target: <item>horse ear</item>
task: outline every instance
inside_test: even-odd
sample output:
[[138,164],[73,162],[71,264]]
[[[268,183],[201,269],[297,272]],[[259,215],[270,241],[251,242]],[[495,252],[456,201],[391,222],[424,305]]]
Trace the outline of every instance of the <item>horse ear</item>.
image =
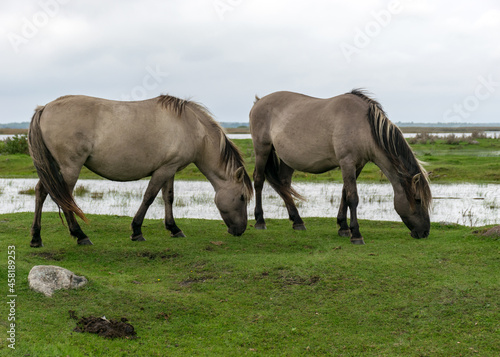
[[242,166],[236,170],[234,175],[235,179],[238,183],[243,182],[245,174],[245,170],[243,166]]

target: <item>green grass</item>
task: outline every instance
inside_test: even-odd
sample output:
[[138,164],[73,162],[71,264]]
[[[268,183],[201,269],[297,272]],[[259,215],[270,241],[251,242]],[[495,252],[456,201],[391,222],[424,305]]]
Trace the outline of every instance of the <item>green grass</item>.
[[[44,213],[42,234],[45,247],[38,249],[29,248],[29,231],[32,213],[0,215],[0,243],[3,263],[7,258],[7,246],[16,246],[17,337],[15,354],[8,348],[5,340],[7,308],[5,302],[0,310],[0,355],[33,356],[239,356],[243,355],[286,356],[494,356],[500,355],[500,284],[500,249],[498,238],[486,238],[465,227],[433,224],[430,238],[422,240],[413,240],[401,222],[360,221],[367,245],[352,246],[347,239],[336,236],[333,219],[306,218],[307,231],[295,232],[286,220],[268,220],[268,231],[257,231],[251,228],[241,237],[229,236],[221,221],[178,219],[179,225],[189,238],[169,238],[160,220],[146,220],[144,230],[147,242],[133,242],[129,239],[131,218],[125,217],[89,215],[90,224],[82,226],[95,244],[89,247],[78,247],[60,223],[57,213]],[[59,265],[89,278],[90,284],[81,290],[59,291],[49,298],[28,289],[27,276],[30,269],[39,264]],[[73,332],[75,321],[69,318],[68,310],[75,310],[78,316],[96,315],[116,319],[126,317],[136,330],[139,338],[132,340],[107,340],[95,335]],[[6,301],[6,264],[2,264],[0,283],[2,295]]]
[[418,144],[411,146],[418,157],[426,163],[425,167],[431,173],[430,177],[433,182],[500,182],[500,139],[478,139],[479,145],[470,144],[463,142],[457,145],[444,144],[444,140],[438,140],[433,144]]
[[[426,163],[425,167],[429,171],[432,182],[447,183],[467,182],[490,183],[500,181],[500,139],[478,138],[479,144],[471,144],[466,140],[461,141],[457,144],[446,144],[446,139],[438,139],[433,143],[411,145],[418,158]],[[14,155],[0,155],[0,178],[36,178],[36,172],[29,156],[20,154]],[[296,172],[294,176],[294,182],[310,182],[333,181],[341,182],[341,172],[337,169],[324,174],[318,175]],[[255,157],[251,139],[237,139],[233,142],[241,149],[245,160],[247,171],[252,174],[255,164]],[[358,180],[364,182],[378,182],[387,180],[382,174],[378,167],[368,162]],[[176,180],[204,180],[204,177],[195,166],[192,164],[176,175]],[[80,177],[86,179],[99,179],[100,177],[83,167]]]

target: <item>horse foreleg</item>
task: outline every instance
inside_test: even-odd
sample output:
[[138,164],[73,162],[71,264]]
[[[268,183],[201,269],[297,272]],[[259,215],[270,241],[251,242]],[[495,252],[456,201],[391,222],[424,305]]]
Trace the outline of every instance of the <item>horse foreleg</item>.
[[32,240],[31,238],[30,246],[35,248],[43,246],[41,237],[40,233],[41,229],[41,220],[42,208],[48,193],[39,180],[35,188],[35,210],[33,223],[31,229],[31,234]]
[[344,187],[342,190],[342,195],[338,213],[337,218],[337,223],[340,227],[338,232],[339,236],[346,237],[351,237],[351,232],[348,224],[347,223],[347,212],[348,206],[346,200],[346,191]]
[[171,232],[171,237],[186,237],[182,231],[176,224],[173,215],[174,190],[174,179],[173,177],[166,182],[166,183],[162,188],[162,196],[165,203],[165,228]]
[[149,182],[148,186],[144,195],[143,200],[137,212],[132,221],[131,226],[133,232],[130,238],[134,241],[146,241],[142,234],[142,225],[147,211],[150,205],[153,203],[161,188],[166,182],[168,177],[172,175],[166,175],[159,171],[155,171],[152,176]]
[[349,165],[347,166],[341,166],[343,179],[344,183],[343,190],[343,197],[342,201],[344,201],[344,190],[345,192],[345,203],[348,207],[350,211],[351,220],[350,221],[351,243],[360,245],[364,244],[363,238],[359,230],[359,225],[357,217],[357,208],[359,201],[357,190],[356,180],[358,173],[355,168]]
[[73,212],[68,212],[64,211],[64,213],[68,226],[71,236],[77,238],[77,244],[80,245],[93,245],[93,244],[88,237],[82,230],[80,226],[77,221]]

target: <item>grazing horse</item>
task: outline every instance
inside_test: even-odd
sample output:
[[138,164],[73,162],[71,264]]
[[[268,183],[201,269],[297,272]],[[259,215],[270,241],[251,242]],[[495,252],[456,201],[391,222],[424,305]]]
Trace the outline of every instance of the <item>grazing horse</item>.
[[[411,232],[413,238],[424,238],[428,236],[430,228],[429,210],[432,197],[426,172],[416,158],[397,126],[390,122],[380,104],[360,90],[354,90],[349,93],[328,99],[321,99],[290,92],[276,92],[256,100],[250,114],[250,126],[256,157],[254,176],[254,184],[256,195],[255,217],[257,229],[266,229],[262,205],[262,190],[265,178],[284,201],[294,228],[298,230],[306,229],[294,203],[294,197],[301,197],[291,186],[292,175],[295,170],[316,174],[326,172],[340,166],[343,179],[342,197],[337,219],[340,236],[350,236],[352,244],[365,244],[359,229],[356,211],[359,199],[357,193],[356,180],[366,163],[370,161],[376,164],[390,181],[394,190],[394,203],[395,209]],[[348,207],[350,211],[350,225],[347,224],[347,211]]]
[[174,195],[174,174],[193,162],[212,184],[216,192],[215,203],[230,233],[237,236],[243,234],[247,225],[247,204],[253,193],[251,181],[243,165],[243,159],[237,148],[226,136],[205,107],[197,103],[165,95],[150,100],[127,102],[114,101],[84,96],[64,96],[42,107],[37,108],[31,122],[28,136],[30,152],[40,180],[36,186],[36,202],[34,219],[31,231],[31,247],[43,246],[40,234],[42,207],[48,193],[65,215],[71,235],[82,245],[92,244],[77,222],[74,214],[86,221],[84,214],[74,201],[72,194],[82,166],[107,179],[118,181],[129,181],[151,177],[142,202],[132,222],[132,241],[144,241],[141,228],[147,210],[161,189],[165,205],[165,226],[173,237],[183,237],[184,233],[175,223],[172,210]]

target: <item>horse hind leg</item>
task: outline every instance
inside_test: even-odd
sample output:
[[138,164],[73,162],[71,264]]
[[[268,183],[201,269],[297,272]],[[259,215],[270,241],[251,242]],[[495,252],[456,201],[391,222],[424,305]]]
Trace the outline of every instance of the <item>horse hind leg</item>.
[[[30,243],[30,247],[43,247],[41,236],[40,234],[41,230],[41,216],[43,205],[47,197],[48,193],[44,186],[39,181],[35,188],[35,209],[34,220],[31,229],[31,233],[32,239]],[[79,245],[92,245],[90,240],[81,229],[74,216],[73,212],[64,212],[69,229],[72,236],[76,238]]]
[[47,197],[48,193],[44,186],[43,186],[39,180],[35,188],[35,210],[33,223],[31,229],[31,238],[30,246],[36,248],[43,246],[40,231],[41,233],[41,217],[43,205]]
[[304,222],[300,216],[298,210],[296,206],[292,195],[296,192],[291,188],[292,176],[295,170],[280,160],[279,175],[280,183],[281,187],[277,190],[280,195],[283,199],[289,215],[289,220],[293,222],[293,229],[298,230],[306,230]]
[[165,228],[171,232],[171,236],[176,238],[181,237],[186,237],[182,230],[176,225],[173,215],[174,190],[174,189],[174,177],[168,180],[162,188],[162,195],[165,205]]
[[[71,236],[77,239],[77,245],[94,245],[85,233],[84,233],[76,219],[74,212],[63,211],[65,217],[68,224],[68,228]],[[71,192],[72,192],[76,184],[79,174],[79,169],[70,175],[68,174],[68,170],[66,170],[66,174],[65,179]]]
[[80,245],[93,245],[93,244],[86,234],[83,232],[75,217],[74,213],[72,212],[63,211],[66,219],[71,236],[72,236],[77,239],[77,244]]
[[255,146],[256,156],[255,168],[253,174],[255,194],[255,208],[254,212],[256,221],[254,228],[259,230],[263,230],[267,229],[264,217],[264,213],[262,203],[262,193],[265,180],[266,176],[265,175],[266,163],[270,154],[271,150],[271,146],[270,145],[263,148],[259,148],[256,144]]

